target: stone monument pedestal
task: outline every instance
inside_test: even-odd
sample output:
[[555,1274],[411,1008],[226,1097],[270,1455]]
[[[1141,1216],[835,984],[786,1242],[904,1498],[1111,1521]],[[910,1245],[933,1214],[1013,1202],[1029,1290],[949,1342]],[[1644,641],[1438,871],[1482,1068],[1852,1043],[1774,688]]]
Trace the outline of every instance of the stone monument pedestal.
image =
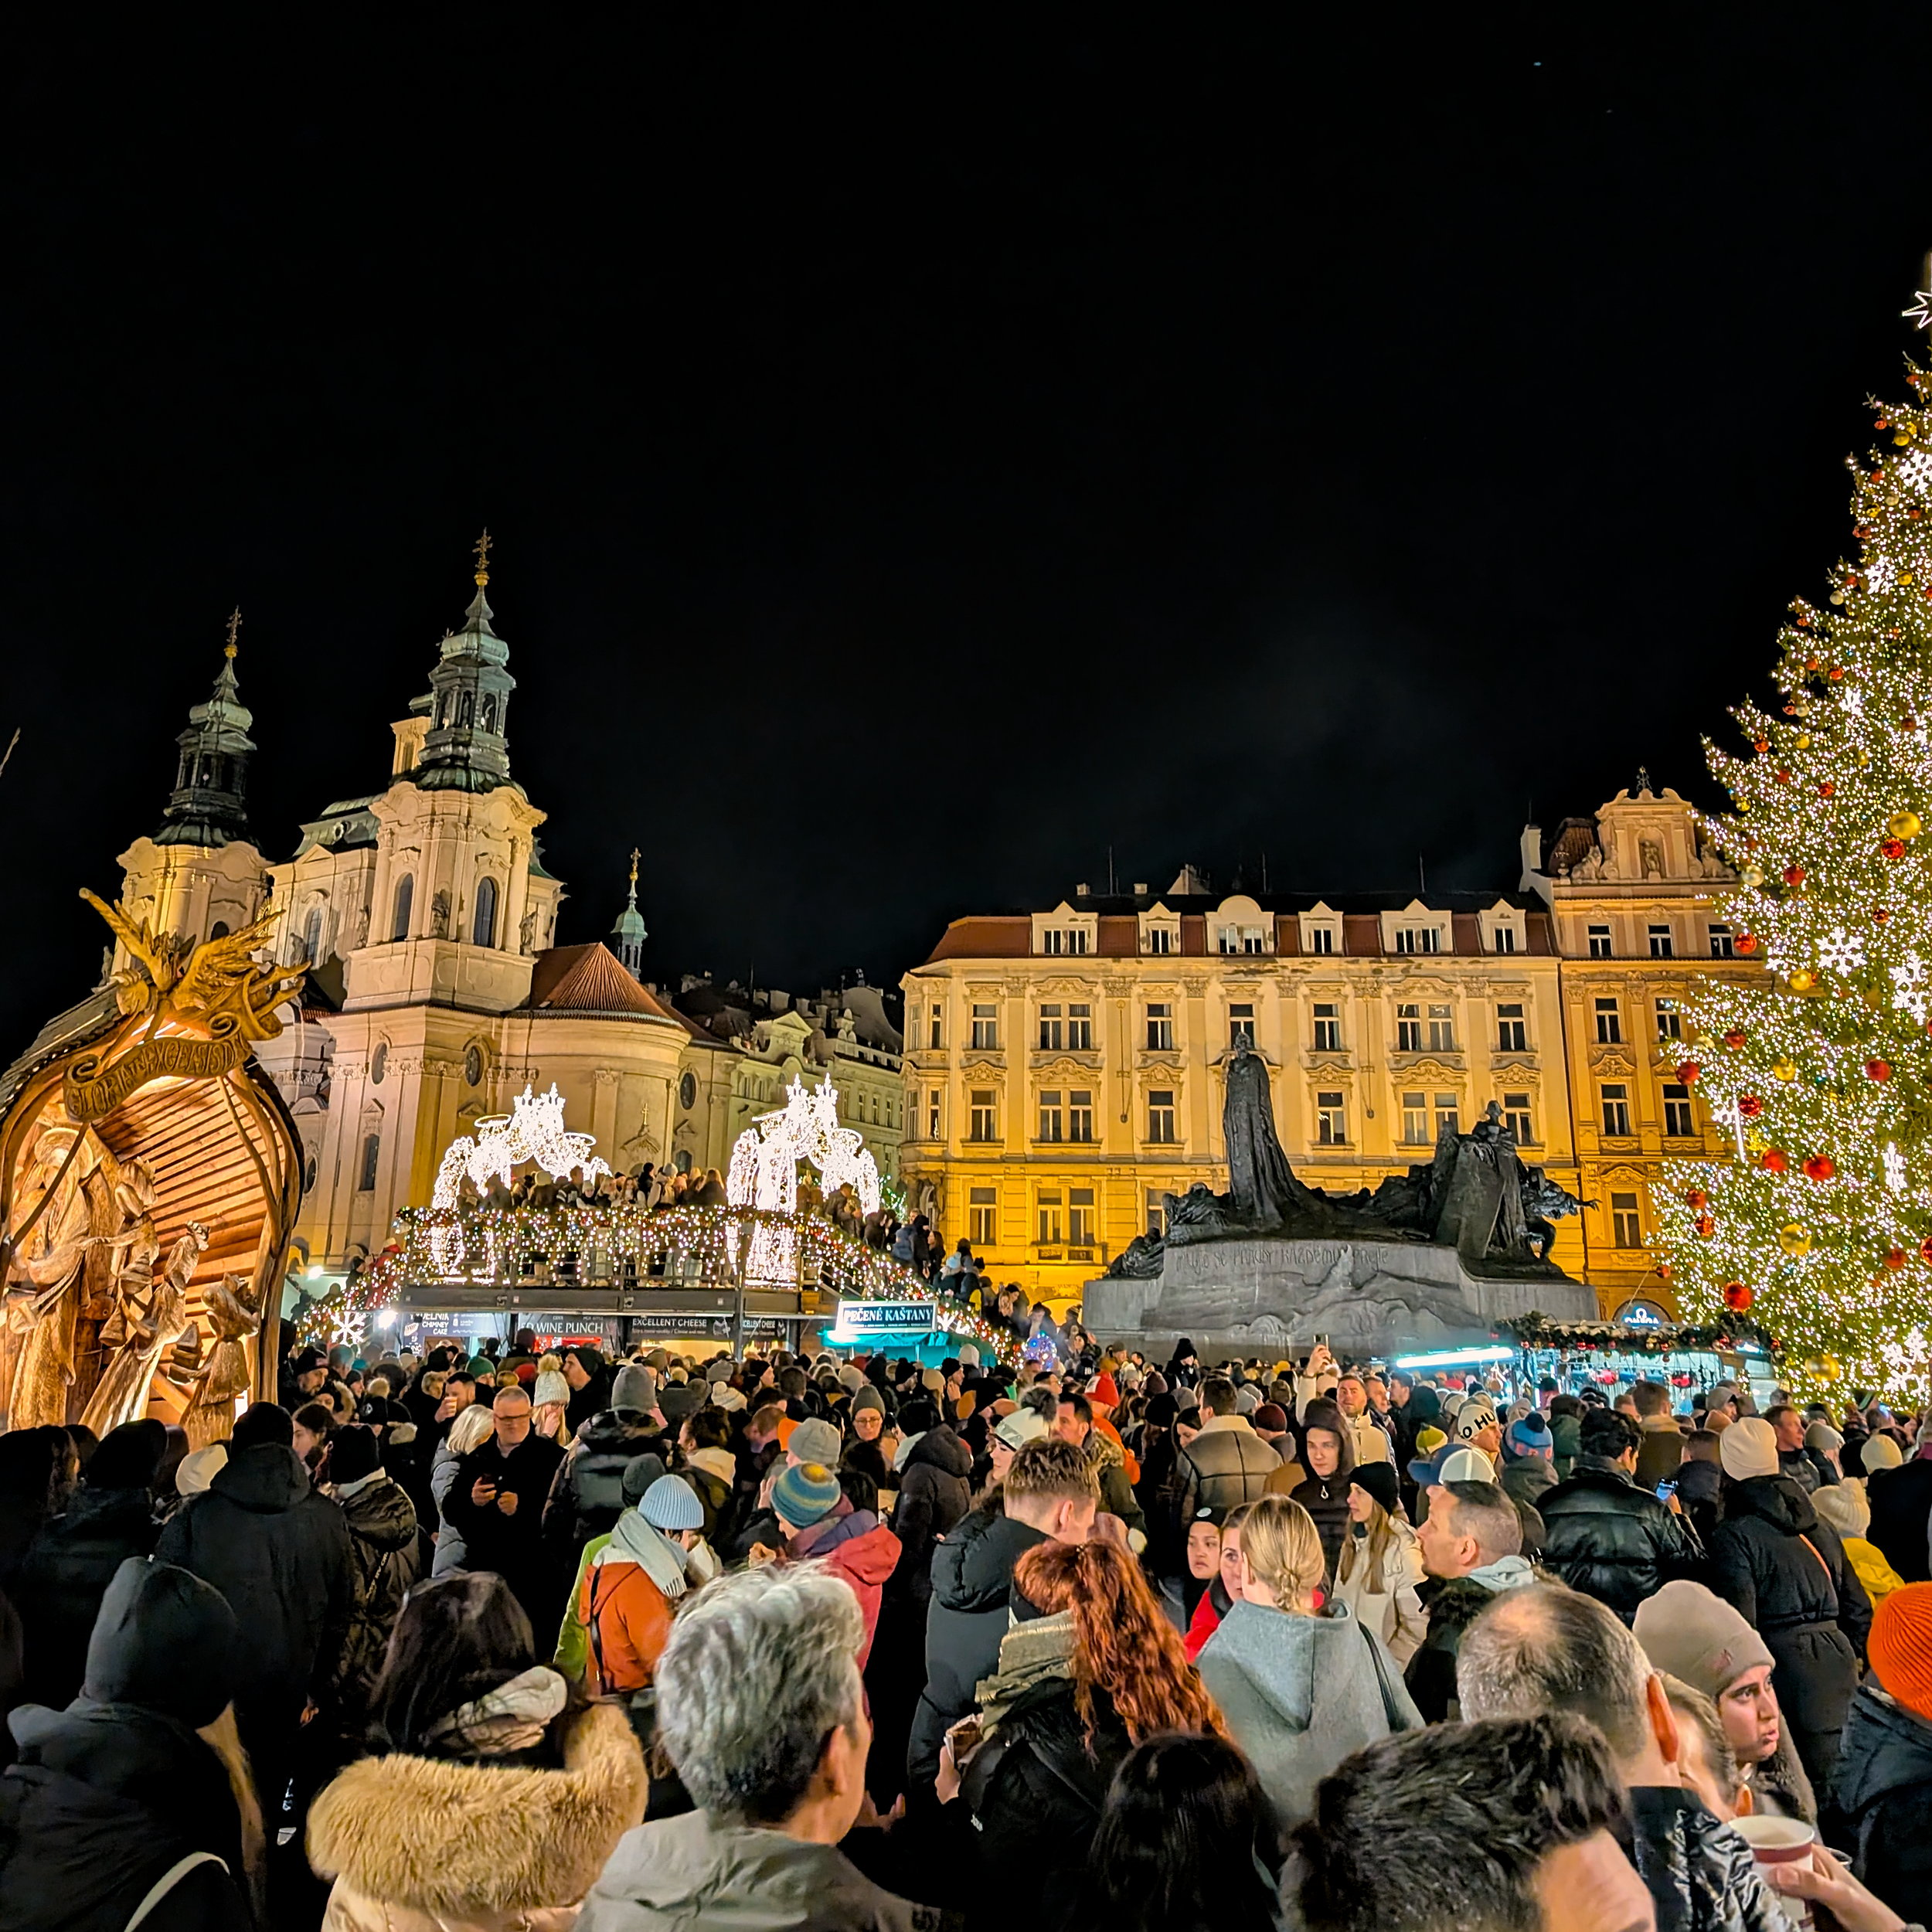
[[1473,1275],[1455,1247],[1422,1241],[1243,1235],[1165,1247],[1161,1274],[1147,1280],[1106,1277],[1087,1284],[1081,1318],[1104,1343],[1124,1342],[1163,1355],[1176,1336],[1189,1336],[1206,1359],[1213,1352],[1246,1356],[1305,1351],[1317,1335],[1326,1335],[1337,1358],[1379,1356],[1487,1342],[1495,1323],[1535,1311],[1556,1319],[1594,1320],[1599,1314],[1595,1292],[1550,1267]]

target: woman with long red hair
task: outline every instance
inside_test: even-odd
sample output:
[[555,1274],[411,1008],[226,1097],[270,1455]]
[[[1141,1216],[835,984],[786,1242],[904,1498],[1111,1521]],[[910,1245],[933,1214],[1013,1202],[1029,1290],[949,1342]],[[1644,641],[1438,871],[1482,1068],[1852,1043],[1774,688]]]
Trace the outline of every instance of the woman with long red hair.
[[971,1834],[988,1882],[1003,1885],[1026,1872],[1049,1923],[1071,1901],[1115,1770],[1135,1745],[1158,1733],[1176,1732],[1227,1737],[1221,1715],[1182,1650],[1182,1641],[1131,1555],[1109,1542],[1068,1545],[1051,1541],[1029,1549],[1016,1566],[1011,1604],[1019,1621],[1002,1641],[997,1673],[979,1685],[980,1711],[950,1732],[940,1764],[940,1796],[965,1804],[976,1828]]

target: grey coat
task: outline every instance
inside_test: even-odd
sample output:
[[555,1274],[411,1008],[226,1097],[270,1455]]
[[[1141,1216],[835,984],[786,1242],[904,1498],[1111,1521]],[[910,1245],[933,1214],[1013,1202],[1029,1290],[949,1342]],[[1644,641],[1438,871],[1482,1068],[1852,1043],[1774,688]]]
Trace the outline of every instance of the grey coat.
[[[1237,1602],[1199,1652],[1196,1664],[1203,1683],[1220,1707],[1234,1741],[1250,1760],[1285,1829],[1311,1815],[1315,1787],[1347,1757],[1398,1730],[1418,1729],[1423,1722],[1394,1664],[1383,1652],[1380,1677],[1370,1647],[1380,1651],[1380,1643],[1339,1604],[1323,1617],[1294,1614]],[[1392,1727],[1382,1686],[1386,1682],[1396,1720]]]

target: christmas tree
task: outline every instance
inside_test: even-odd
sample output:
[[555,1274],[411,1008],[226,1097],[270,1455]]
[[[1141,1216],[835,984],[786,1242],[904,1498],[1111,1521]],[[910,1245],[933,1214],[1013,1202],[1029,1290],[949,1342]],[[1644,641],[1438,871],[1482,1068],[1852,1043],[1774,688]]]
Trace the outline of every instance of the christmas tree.
[[[1734,1139],[1736,1157],[1726,1165],[1667,1162],[1661,1212],[1673,1283],[1687,1316],[1715,1322],[1747,1314],[1782,1344],[1791,1386],[1821,1393],[1836,1384],[1900,1391],[1923,1386],[1932,1334],[1932,372],[1907,360],[1908,403],[1873,405],[1879,447],[1851,468],[1856,561],[1839,563],[1825,607],[1796,601],[1781,633],[1780,704],[1736,707],[1746,747],[1733,753],[1707,740],[1709,764],[1733,804],[1705,827],[1738,876],[1726,904],[1738,950],[1768,971],[1755,985],[1726,984],[1714,975],[1685,1005],[1683,1063],[1675,1069]],[[1907,315],[1932,320],[1932,291]]]

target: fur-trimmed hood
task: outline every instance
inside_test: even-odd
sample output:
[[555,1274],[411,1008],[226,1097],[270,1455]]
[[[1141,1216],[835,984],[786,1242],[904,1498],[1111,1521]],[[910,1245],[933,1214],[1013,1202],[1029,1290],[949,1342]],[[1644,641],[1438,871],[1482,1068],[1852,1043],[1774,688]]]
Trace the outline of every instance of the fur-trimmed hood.
[[400,1753],[363,1760],[349,1767],[316,1798],[308,1816],[307,1844],[310,1862],[319,1875],[338,1876],[329,1923],[360,1924],[356,1909],[362,1901],[457,1922],[494,1923],[509,1914],[577,1903],[591,1886],[621,1836],[642,1819],[648,1786],[638,1744],[624,1710],[614,1704],[597,1704],[583,1712],[571,1726],[563,1770],[435,1760]]

